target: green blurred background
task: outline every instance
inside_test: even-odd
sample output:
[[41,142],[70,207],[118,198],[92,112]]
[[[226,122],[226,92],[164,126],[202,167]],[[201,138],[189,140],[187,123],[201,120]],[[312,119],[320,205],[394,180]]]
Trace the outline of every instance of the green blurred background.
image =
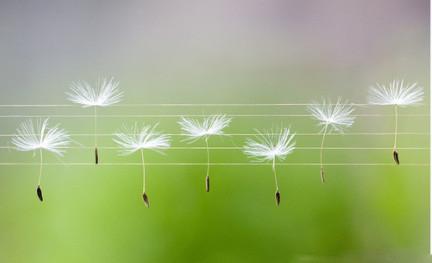
[[[428,164],[429,100],[423,106],[400,109],[400,132],[409,133],[400,136],[401,166],[392,165],[391,149],[325,150],[326,163],[388,163],[381,166],[327,166],[327,184],[321,185],[318,166],[278,166],[282,203],[278,209],[274,202],[274,184],[270,166],[212,166],[212,192],[204,193],[205,166],[149,166],[147,170],[151,209],[145,209],[141,197],[141,171],[139,166],[108,166],[103,163],[139,163],[140,155],[118,156],[115,149],[101,149],[101,166],[74,166],[67,163],[92,163],[93,151],[79,146],[92,146],[92,136],[74,136],[75,144],[61,160],[49,154],[45,162],[63,164],[45,167],[42,183],[46,200],[41,205],[35,194],[39,166],[0,165],[0,262],[429,262],[429,194],[429,167],[408,164]],[[101,76],[115,76],[125,93],[124,104],[173,103],[307,103],[322,97],[336,98],[340,96],[356,103],[365,103],[369,85],[398,78],[429,88],[429,2],[425,0],[311,1],[258,0],[248,1],[0,1],[0,48],[1,104],[67,104],[64,94],[75,80],[95,81]],[[170,133],[180,133],[176,117],[115,117],[102,115],[185,114],[307,114],[305,106],[231,107],[118,107],[99,110],[99,133],[112,134],[123,124],[160,122],[160,130]],[[393,109],[385,107],[358,107],[355,114],[376,114],[381,116],[359,116],[351,129],[343,136],[328,136],[326,147],[392,147]],[[0,107],[0,163],[16,162],[37,163],[38,156],[11,150],[10,136],[25,118],[11,115],[91,115],[93,110],[76,107]],[[296,139],[298,147],[318,147],[320,136],[301,134],[318,132],[319,128],[310,117],[287,117],[235,117],[227,133],[253,133],[253,128],[266,129],[287,125],[299,134]],[[205,163],[205,151],[170,149],[163,155],[147,152],[146,160],[151,163],[178,162]],[[92,133],[92,117],[51,117],[51,123],[59,123],[72,134]],[[250,161],[238,150],[211,150],[213,163]],[[315,163],[319,161],[319,150],[297,149],[284,163]],[[244,135],[210,139],[211,146],[241,146],[245,139]],[[109,136],[99,136],[101,148],[115,146]],[[186,146],[180,136],[173,136],[173,146]],[[373,135],[352,135],[363,132],[389,134]],[[190,146],[205,146],[199,141]]]

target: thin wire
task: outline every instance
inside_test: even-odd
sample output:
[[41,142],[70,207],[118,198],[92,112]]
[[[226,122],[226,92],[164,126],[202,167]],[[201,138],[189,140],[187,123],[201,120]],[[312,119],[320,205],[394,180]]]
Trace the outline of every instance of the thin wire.
[[[108,114],[103,115],[99,114],[97,118],[169,118],[192,117],[205,117],[213,114],[112,114],[108,115]],[[0,115],[0,118],[94,118],[94,115],[90,115],[64,114],[52,115]],[[251,117],[312,117],[312,114],[227,114],[228,116],[233,117],[246,117],[244,118]],[[390,114],[355,114],[354,117],[394,117],[394,115]],[[430,114],[401,114],[400,117],[428,117]]]
[[[321,149],[328,150],[392,150],[394,147],[324,147]],[[198,146],[197,147],[189,146],[184,147],[180,146],[178,147],[171,147],[165,150],[203,150],[207,149],[206,147],[202,147]],[[211,150],[240,150],[244,147],[225,146],[207,147]],[[56,147],[59,149],[94,149],[94,147],[88,146],[67,146],[63,147]],[[404,150],[429,150],[429,147],[401,147],[397,149]],[[114,150],[118,150],[123,149],[122,147],[114,146],[102,146],[97,149]],[[299,146],[301,147],[296,147],[296,150],[320,150],[322,147],[309,147],[303,146],[305,147]],[[16,146],[0,146],[0,149],[16,149]]]
[[[325,166],[392,166],[396,167],[396,165],[392,162],[387,162],[385,163],[326,163]],[[172,163],[146,163],[146,166],[206,166],[209,164],[207,162],[203,163],[187,163],[176,162]],[[210,163],[211,166],[272,166],[272,163]],[[94,163],[44,163],[44,166],[94,166]],[[11,162],[7,163],[3,162],[5,163],[0,163],[0,166],[36,166],[41,163],[35,162]],[[320,166],[320,163],[277,163],[276,166]],[[142,165],[141,161],[136,163],[101,163],[100,166],[140,166]],[[401,166],[430,166],[430,163],[402,163],[397,167]]]
[[[155,104],[115,104],[110,107],[217,107],[221,106],[244,107],[257,107],[255,106],[264,107],[268,107],[291,106],[298,106],[321,105],[318,103],[211,103],[207,104],[199,103],[201,104],[189,103],[162,103],[158,104],[154,103]],[[20,108],[57,107],[82,107],[74,104],[4,104],[0,106],[0,107],[7,108]],[[373,105],[365,103],[351,103],[352,106],[375,107],[380,107],[380,105]],[[417,103],[416,106],[423,106],[428,104]],[[336,105],[334,104],[325,104],[328,105]]]
[[[326,136],[353,136],[374,135],[381,136],[394,135],[394,132],[349,132],[345,133],[327,133]],[[254,133],[225,133],[224,136],[256,136],[260,134]],[[398,132],[398,135],[428,135],[431,133],[425,132]],[[319,133],[296,133],[296,136],[320,136],[323,134],[318,132]],[[94,136],[94,133],[75,133],[73,134],[68,134],[71,136]],[[173,136],[187,136],[187,134],[179,133],[167,133],[164,135]],[[110,137],[115,135],[115,133],[96,133],[97,136],[108,136]],[[19,135],[13,133],[11,134],[0,134],[0,137],[11,137]],[[278,135],[278,133],[272,133],[269,135]],[[28,134],[29,136],[34,135],[39,135],[37,134]],[[133,134],[126,134],[129,135],[135,135]]]

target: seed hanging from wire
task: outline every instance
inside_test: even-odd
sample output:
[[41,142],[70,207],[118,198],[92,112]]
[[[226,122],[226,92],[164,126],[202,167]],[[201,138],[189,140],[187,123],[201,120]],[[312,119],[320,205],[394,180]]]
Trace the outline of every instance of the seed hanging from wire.
[[384,105],[393,106],[394,114],[394,132],[393,155],[393,159],[396,164],[400,165],[400,160],[398,148],[397,144],[398,134],[398,108],[413,105],[422,102],[424,93],[423,88],[418,86],[417,83],[409,84],[405,85],[403,79],[402,81],[394,80],[388,84],[388,86],[378,83],[374,86],[370,87],[369,92],[369,104],[376,105]]
[[289,128],[285,128],[277,132],[272,131],[268,132],[261,132],[256,129],[257,135],[254,139],[248,138],[243,148],[243,152],[249,157],[255,160],[264,162],[268,161],[272,162],[272,169],[274,177],[275,183],[275,197],[276,205],[279,206],[281,199],[276,171],[276,161],[277,159],[282,161],[286,159],[287,155],[291,154],[295,148],[295,142],[294,140],[295,134],[291,134]]
[[122,130],[114,135],[114,140],[121,148],[120,155],[128,155],[136,152],[140,152],[142,167],[142,175],[143,179],[142,196],[145,206],[148,207],[150,206],[149,198],[146,189],[146,171],[144,155],[144,150],[152,150],[161,153],[161,151],[170,147],[170,138],[169,136],[156,131],[158,124],[153,125],[142,125],[140,128],[136,122],[135,125],[131,127],[124,126]]
[[97,107],[107,107],[117,103],[121,101],[123,94],[118,88],[119,82],[114,80],[114,77],[109,79],[98,80],[95,87],[93,87],[88,83],[84,81],[73,82],[71,87],[71,91],[67,93],[68,99],[69,100],[74,103],[79,104],[84,108],[94,107],[94,152],[95,164],[98,164],[100,161],[100,155],[98,150],[97,133]]
[[321,103],[313,103],[307,107],[313,118],[318,121],[318,124],[321,128],[322,137],[321,141],[320,150],[320,175],[322,183],[325,183],[325,177],[323,155],[324,146],[326,135],[330,132],[338,132],[342,133],[345,129],[351,126],[354,122],[355,118],[351,115],[354,110],[353,105],[346,102],[342,102],[340,97],[335,104],[331,103],[331,101],[326,101],[324,98]]
[[43,192],[41,187],[41,183],[43,171],[43,152],[46,151],[53,153],[59,156],[63,156],[65,149],[70,143],[70,138],[66,131],[62,129],[57,125],[49,128],[48,119],[43,120],[38,121],[35,126],[32,120],[29,120],[22,122],[16,131],[16,135],[12,138],[12,142],[18,151],[33,151],[39,154],[40,164],[38,180],[36,192],[38,198],[42,203],[43,199]]
[[224,128],[228,127],[232,119],[224,115],[214,115],[205,118],[200,122],[199,120],[182,117],[178,123],[181,127],[182,131],[184,132],[186,137],[185,141],[192,143],[200,139],[204,139],[206,147],[207,163],[207,170],[205,180],[205,186],[206,192],[210,192],[210,161],[209,138],[215,135],[224,135],[223,130]]

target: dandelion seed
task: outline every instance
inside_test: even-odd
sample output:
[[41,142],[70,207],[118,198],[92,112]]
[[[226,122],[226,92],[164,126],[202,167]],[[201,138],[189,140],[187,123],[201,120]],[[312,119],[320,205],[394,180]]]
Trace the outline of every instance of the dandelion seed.
[[124,126],[122,130],[114,135],[115,136],[113,140],[122,148],[120,152],[121,155],[127,155],[132,154],[139,151],[141,155],[143,184],[142,196],[145,205],[149,208],[149,200],[148,196],[146,192],[146,174],[145,169],[144,150],[152,150],[161,153],[161,151],[170,147],[170,138],[168,135],[162,134],[156,131],[158,124],[152,125],[144,125],[140,127],[136,124],[132,127],[128,127]]
[[277,206],[281,205],[280,204],[280,202],[281,198],[280,193],[278,189],[275,194],[275,198]]
[[322,137],[320,149],[320,175],[322,183],[325,183],[325,176],[323,164],[323,150],[324,146],[325,138],[328,133],[333,131],[343,133],[344,129],[350,127],[354,122],[355,118],[351,115],[354,110],[353,105],[346,102],[343,103],[340,98],[339,98],[335,104],[332,104],[331,101],[322,100],[322,103],[314,103],[308,107],[308,109],[312,115],[313,118],[318,121],[318,124],[321,128]]
[[68,100],[74,103],[82,105],[83,108],[94,107],[94,125],[95,163],[98,164],[99,162],[99,156],[97,144],[97,107],[106,107],[117,103],[121,101],[123,94],[118,88],[119,82],[114,80],[114,78],[109,79],[103,79],[98,81],[94,89],[88,82],[82,81],[72,83],[71,90],[70,92],[66,93],[68,97]]
[[384,85],[378,83],[374,86],[370,87],[369,92],[369,103],[375,105],[389,105],[393,106],[394,110],[395,122],[394,143],[393,148],[393,158],[396,164],[400,163],[398,150],[397,147],[398,123],[398,107],[403,107],[416,104],[422,102],[424,93],[423,88],[417,85],[417,83],[404,85],[404,81],[393,80],[393,81],[389,83],[387,87]]
[[291,134],[289,128],[283,128],[278,134],[272,131],[267,133],[256,130],[258,134],[255,139],[248,138],[243,148],[243,152],[249,157],[258,161],[262,161],[263,162],[268,161],[272,161],[272,169],[274,177],[276,190],[275,195],[276,205],[279,206],[281,198],[278,183],[276,171],[276,161],[277,159],[282,161],[286,159],[287,155],[291,154],[295,148],[295,144],[294,140],[295,134]]
[[40,201],[42,202],[43,200],[43,196],[42,191],[40,185],[38,185],[37,190],[37,195]]
[[197,120],[182,117],[178,123],[181,127],[182,131],[185,132],[186,137],[186,141],[190,143],[194,142],[202,138],[204,139],[206,145],[207,161],[207,171],[205,180],[205,184],[206,192],[210,192],[210,154],[208,141],[211,136],[216,135],[223,135],[223,129],[229,126],[232,119],[224,115],[216,115],[207,117],[201,122]]
[[146,207],[149,208],[150,206],[149,200],[147,194],[144,192],[142,196],[143,196],[143,200]]
[[28,120],[22,123],[16,131],[17,134],[12,138],[12,142],[18,151],[38,151],[40,158],[40,165],[37,189],[37,195],[40,201],[43,201],[43,196],[41,187],[41,183],[43,164],[43,150],[62,156],[65,151],[65,147],[70,144],[70,138],[66,131],[62,129],[57,125],[50,128],[48,125],[48,118],[43,121],[39,121],[35,126],[31,120]]

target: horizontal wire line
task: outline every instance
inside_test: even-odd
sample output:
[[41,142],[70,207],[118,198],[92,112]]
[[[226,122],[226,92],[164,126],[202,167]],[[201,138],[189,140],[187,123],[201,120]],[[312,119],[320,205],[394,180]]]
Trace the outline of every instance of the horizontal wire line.
[[[374,135],[383,136],[390,135],[394,135],[394,132],[352,132],[350,133],[326,133],[326,136],[353,136]],[[97,134],[89,133],[73,133],[69,136],[77,136],[77,137],[81,136],[85,137],[86,136],[92,136],[90,137],[97,136],[115,136],[116,133],[95,133]],[[227,133],[223,136],[258,136],[258,133],[233,133],[231,134]],[[398,132],[398,135],[428,135],[431,133],[423,132]],[[322,133],[295,133],[296,136],[322,136]],[[165,135],[172,136],[188,136],[188,134],[176,133],[165,133]],[[0,137],[11,137],[16,136],[19,134],[0,134]],[[38,136],[41,134],[26,134],[29,136]],[[279,135],[279,133],[269,133],[269,135]],[[130,134],[126,133],[126,135],[136,135],[134,134]]]
[[[392,166],[396,167],[401,166],[429,166],[429,163],[402,163],[397,165],[392,162],[386,163],[328,163],[323,166]],[[135,163],[100,163],[97,165],[94,163],[43,163],[44,166],[95,166],[142,166],[143,163],[137,162]],[[210,163],[209,166],[272,166],[272,163]],[[209,163],[146,163],[146,166],[207,166]],[[0,166],[38,166],[41,164],[37,162],[12,162],[8,163],[0,163]],[[320,166],[320,163],[278,163],[277,166]]]
[[[323,147],[323,149],[328,150],[393,150],[393,147]],[[170,147],[163,150],[204,150],[208,147],[197,146],[198,147]],[[223,146],[219,147],[209,147],[207,149],[216,150],[240,150],[244,147],[234,147],[228,146],[224,147]],[[58,149],[94,149],[96,146],[70,146],[68,147],[55,147]],[[429,147],[398,147],[398,150],[429,150]],[[124,148],[115,146],[97,146],[98,149],[117,150],[124,150]],[[296,147],[295,150],[317,150],[322,149],[319,147]],[[0,146],[0,149],[16,149],[16,147],[12,146]],[[152,149],[147,149],[150,150]]]
[[[239,107],[253,107],[257,106],[262,107],[268,107],[291,106],[299,106],[320,105],[324,105],[319,103],[210,103],[206,104],[202,103],[163,103],[155,104],[149,103],[151,104],[114,104],[109,107],[215,107],[224,106],[228,107],[232,106]],[[29,107],[28,108],[35,107],[33,108],[42,107],[76,107],[82,108],[82,106],[74,104],[4,104],[0,106],[0,107],[7,108]],[[356,106],[368,106],[373,107],[390,106],[392,105],[373,105],[366,103],[352,103],[349,105]],[[413,104],[413,106],[423,106],[428,104],[417,103],[419,104]],[[328,105],[336,105],[335,103],[325,104]]]
[[[169,118],[192,117],[207,117],[213,114],[118,114],[106,115],[97,115],[98,118]],[[94,118],[96,115],[78,115],[70,114],[48,115],[19,115],[13,114],[11,115],[0,115],[0,118]],[[310,114],[226,114],[227,116],[232,117],[314,117]],[[354,114],[353,117],[394,117],[394,114]],[[430,114],[399,114],[398,117],[428,117]]]

